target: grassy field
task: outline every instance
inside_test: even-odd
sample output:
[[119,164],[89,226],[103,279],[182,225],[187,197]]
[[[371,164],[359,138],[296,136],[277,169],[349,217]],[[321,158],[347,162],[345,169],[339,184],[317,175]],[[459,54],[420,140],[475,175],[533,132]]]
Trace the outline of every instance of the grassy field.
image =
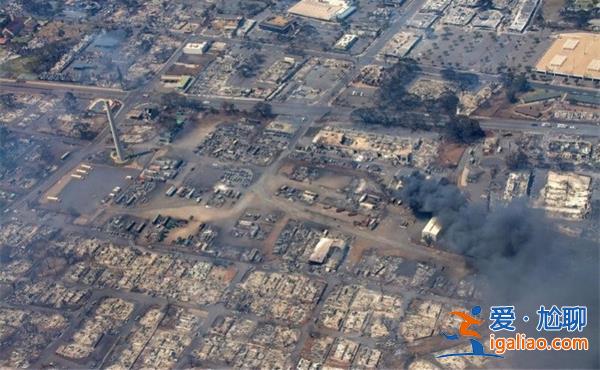
[[36,62],[36,57],[20,57],[15,59],[10,60],[0,65],[0,72],[3,76],[7,76],[15,78],[24,75],[31,75]]
[[544,0],[542,3],[542,13],[546,21],[553,22],[557,22],[561,20],[560,14],[560,10],[564,8],[567,4],[567,0]]

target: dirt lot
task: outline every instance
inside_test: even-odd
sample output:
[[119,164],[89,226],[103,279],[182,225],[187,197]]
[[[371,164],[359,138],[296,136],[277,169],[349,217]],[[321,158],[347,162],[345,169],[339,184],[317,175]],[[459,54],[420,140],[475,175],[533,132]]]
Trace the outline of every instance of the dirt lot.
[[466,149],[466,146],[458,144],[452,143],[445,143],[441,145],[438,159],[438,163],[443,167],[452,168],[457,167],[463,154]]
[[541,9],[543,17],[546,22],[559,22],[561,19],[560,15],[560,11],[566,4],[566,0],[546,0],[542,2],[542,7]]
[[511,105],[506,98],[504,94],[496,94],[491,97],[485,105],[477,109],[473,114],[479,116],[484,116],[489,117],[493,116],[507,118],[512,115],[505,113],[508,112]]
[[200,144],[204,138],[220,124],[226,122],[234,122],[238,117],[229,115],[219,114],[214,115],[210,114],[201,117],[192,124],[186,126],[180,134],[176,145],[180,148],[184,148],[192,150]]

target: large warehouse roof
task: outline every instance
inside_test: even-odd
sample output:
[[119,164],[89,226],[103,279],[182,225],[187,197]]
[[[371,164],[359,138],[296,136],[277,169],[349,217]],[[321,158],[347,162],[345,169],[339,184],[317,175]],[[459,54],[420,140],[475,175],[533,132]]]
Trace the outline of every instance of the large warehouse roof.
[[338,17],[346,13],[346,12],[353,7],[345,0],[301,0],[287,11],[292,14],[328,21],[334,20]]
[[569,33],[567,34],[560,34],[541,59],[537,62],[536,69],[540,72],[555,73],[560,75],[600,79],[600,35],[591,33]]

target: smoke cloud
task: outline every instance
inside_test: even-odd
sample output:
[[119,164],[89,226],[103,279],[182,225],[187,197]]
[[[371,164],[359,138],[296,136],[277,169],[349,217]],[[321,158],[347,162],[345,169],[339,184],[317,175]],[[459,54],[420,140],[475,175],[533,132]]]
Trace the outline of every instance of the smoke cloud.
[[[547,218],[543,211],[528,207],[525,201],[521,200],[489,210],[482,204],[470,203],[457,187],[446,180],[428,179],[418,172],[402,179],[404,185],[399,195],[418,215],[439,217],[444,227],[444,234],[440,243],[443,247],[465,256],[476,271],[479,288],[483,295],[484,306],[499,305],[514,305],[517,318],[515,325],[518,332],[524,332],[529,336],[552,338],[548,333],[536,332],[537,318],[536,312],[539,306],[585,305],[588,309],[588,324],[582,333],[558,332],[560,336],[587,336],[590,341],[590,351],[556,352],[511,352],[507,359],[492,365],[507,368],[563,369],[600,369],[598,336],[599,328],[599,255],[597,242],[567,236],[558,232],[556,222]],[[522,321],[523,314],[531,318],[528,324]]]

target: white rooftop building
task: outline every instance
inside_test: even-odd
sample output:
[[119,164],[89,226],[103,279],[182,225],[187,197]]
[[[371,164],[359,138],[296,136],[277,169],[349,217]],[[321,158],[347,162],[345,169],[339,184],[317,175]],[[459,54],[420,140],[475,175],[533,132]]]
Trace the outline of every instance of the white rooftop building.
[[204,42],[196,43],[188,43],[184,46],[183,51],[184,54],[199,55],[204,54],[208,49],[209,45],[207,41],[202,41]]
[[357,8],[349,2],[351,1],[343,0],[301,0],[290,8],[288,11],[291,14],[313,18],[326,21],[332,21],[344,19],[350,15]]
[[543,206],[546,211],[552,214],[563,217],[575,219],[581,219],[586,217],[590,210],[591,186],[592,181],[591,177],[572,173],[559,173],[551,171],[548,174],[547,182],[542,193]]
[[426,241],[431,241],[435,242],[438,238],[442,231],[442,225],[438,217],[432,217],[426,225],[422,231],[421,237],[423,241],[428,242]]
[[322,264],[325,260],[331,248],[336,247],[343,249],[346,244],[344,240],[324,237],[319,240],[314,249],[312,253],[309,258],[309,261],[313,263]]

